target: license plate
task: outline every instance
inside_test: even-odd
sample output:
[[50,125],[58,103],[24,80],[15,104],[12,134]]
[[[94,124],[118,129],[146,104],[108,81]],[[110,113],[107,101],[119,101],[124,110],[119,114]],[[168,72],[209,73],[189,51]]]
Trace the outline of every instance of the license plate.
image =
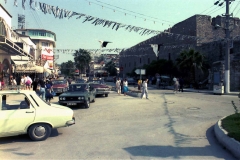
[[75,103],[67,103],[67,105],[78,105]]

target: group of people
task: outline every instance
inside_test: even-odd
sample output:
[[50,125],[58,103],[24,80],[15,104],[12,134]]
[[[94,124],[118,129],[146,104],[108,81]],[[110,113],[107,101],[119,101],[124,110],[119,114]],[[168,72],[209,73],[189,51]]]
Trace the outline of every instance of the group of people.
[[50,103],[51,99],[53,99],[54,93],[52,86],[53,85],[52,82],[52,78],[48,79],[42,79],[36,78],[33,83],[32,86],[33,86],[33,90],[45,101]]
[[173,92],[176,93],[181,91],[182,93],[183,91],[183,86],[184,82],[182,77],[178,78],[174,77],[173,80],[174,85],[174,89]]
[[125,97],[128,90],[128,84],[127,79],[122,80],[121,81],[119,77],[116,81],[116,89],[119,96],[122,92],[124,95]]
[[[119,96],[122,92],[124,95],[125,97],[126,95],[126,94],[128,91],[128,84],[127,79],[125,79],[122,81],[119,77],[116,81],[116,89]],[[144,82],[143,80],[143,84],[141,80],[141,83],[139,80],[138,86],[140,86],[140,82],[142,86],[141,89],[142,87],[142,93],[141,98],[143,98],[144,94],[146,95],[146,99],[148,99],[148,91],[147,87],[148,79],[145,80]]]

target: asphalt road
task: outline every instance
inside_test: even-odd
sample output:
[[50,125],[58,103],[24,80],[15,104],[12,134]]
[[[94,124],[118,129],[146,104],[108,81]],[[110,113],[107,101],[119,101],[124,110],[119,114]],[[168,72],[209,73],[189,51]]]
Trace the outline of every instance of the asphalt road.
[[[25,135],[4,138],[0,138],[0,159],[226,159],[230,160],[235,158],[231,154],[220,145],[214,137],[213,126],[220,118],[235,113],[230,101],[234,101],[239,107],[239,98],[236,96],[220,96],[201,93],[190,93],[192,92],[174,94],[169,90],[157,90],[149,88],[149,100],[126,96],[120,96],[115,93],[110,94],[109,97],[98,97],[95,103],[91,103],[89,110],[82,107],[71,107],[74,111],[76,119],[76,124],[66,128],[61,128],[53,130],[51,135],[47,140],[38,142],[33,142]],[[57,103],[57,97],[55,97],[52,103]]]

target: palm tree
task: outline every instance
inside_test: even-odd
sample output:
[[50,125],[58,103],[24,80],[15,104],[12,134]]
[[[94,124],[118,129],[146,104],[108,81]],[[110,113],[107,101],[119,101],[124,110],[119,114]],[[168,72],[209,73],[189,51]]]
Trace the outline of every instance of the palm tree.
[[60,69],[61,67],[61,73],[67,76],[70,76],[72,72],[73,74],[75,67],[74,62],[73,62],[70,60],[67,62],[62,63]]
[[203,71],[204,67],[203,66],[204,60],[204,56],[200,53],[194,50],[195,49],[191,49],[187,51],[187,50],[182,51],[179,56],[176,60],[176,63],[180,70],[188,74],[190,79],[190,83],[194,83],[196,82],[195,75],[195,70],[196,68],[200,70],[201,71]]
[[104,70],[107,70],[110,75],[110,76],[114,76],[117,75],[117,71],[115,63],[112,61],[111,61],[107,63],[104,68],[106,69]]
[[89,62],[90,64],[92,58],[91,57],[90,52],[87,52],[89,51],[82,49],[79,49],[78,51],[77,49],[73,55],[74,55],[74,60],[76,65],[76,69],[77,67],[81,72],[82,74],[83,72],[89,65]]

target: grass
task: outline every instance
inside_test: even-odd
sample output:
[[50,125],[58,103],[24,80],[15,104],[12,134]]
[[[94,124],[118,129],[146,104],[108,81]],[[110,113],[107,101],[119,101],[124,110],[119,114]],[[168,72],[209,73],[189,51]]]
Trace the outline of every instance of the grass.
[[228,136],[235,139],[236,140],[240,142],[240,113],[235,113],[235,114],[228,116],[222,120],[222,127],[228,132]]

